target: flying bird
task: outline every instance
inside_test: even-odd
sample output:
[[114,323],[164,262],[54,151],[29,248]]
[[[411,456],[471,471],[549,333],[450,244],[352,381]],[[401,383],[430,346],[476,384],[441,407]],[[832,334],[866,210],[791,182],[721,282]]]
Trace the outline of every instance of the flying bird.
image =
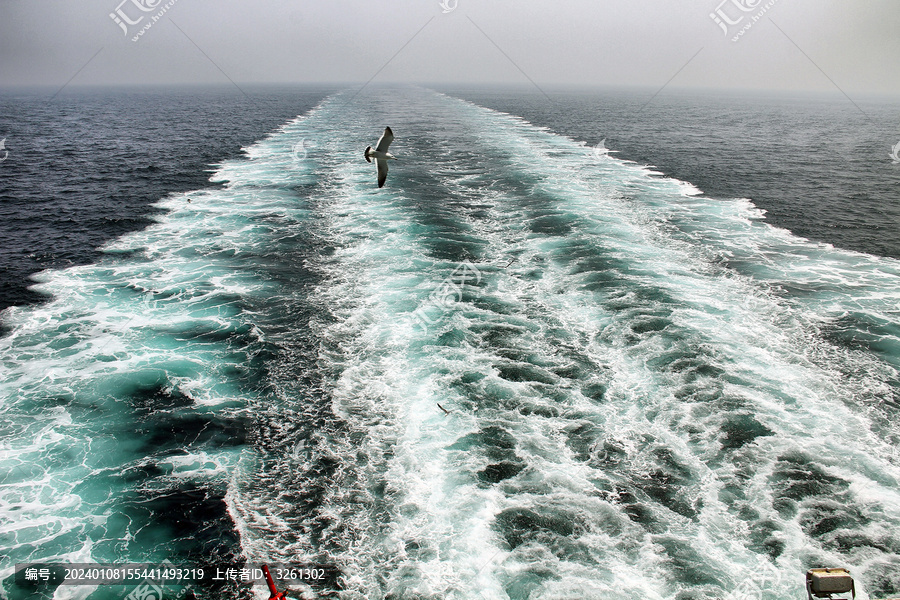
[[387,151],[389,146],[394,138],[392,131],[390,127],[386,127],[374,150],[369,145],[366,149],[364,155],[368,163],[373,161],[370,159],[375,158],[377,170],[377,179],[379,188],[383,187],[385,183],[388,171],[387,159],[397,159]]

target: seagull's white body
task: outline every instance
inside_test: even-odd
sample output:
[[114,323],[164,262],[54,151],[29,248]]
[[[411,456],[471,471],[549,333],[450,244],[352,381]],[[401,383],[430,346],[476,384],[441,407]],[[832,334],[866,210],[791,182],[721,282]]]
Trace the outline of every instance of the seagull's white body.
[[386,127],[374,150],[370,146],[366,148],[364,155],[369,163],[373,157],[376,160],[378,187],[383,187],[386,180],[388,169],[387,159],[397,159],[387,151],[394,137],[390,127]]

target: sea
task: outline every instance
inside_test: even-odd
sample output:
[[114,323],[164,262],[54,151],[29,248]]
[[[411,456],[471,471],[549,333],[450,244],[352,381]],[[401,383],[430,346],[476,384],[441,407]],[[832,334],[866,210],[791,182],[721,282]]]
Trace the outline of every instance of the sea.
[[[900,138],[900,100],[733,92],[374,86],[5,90],[0,96],[0,429],[0,596],[9,600],[258,599],[270,597],[262,582],[197,579],[73,585],[22,580],[24,566],[145,563],[189,569],[280,564],[330,573],[325,579],[299,576],[281,588],[291,597],[354,600],[788,600],[806,595],[804,573],[814,567],[847,567],[862,600],[900,595],[900,164],[890,157]],[[363,153],[389,125],[394,134],[386,186],[380,189]],[[152,582],[162,593],[136,595]]]

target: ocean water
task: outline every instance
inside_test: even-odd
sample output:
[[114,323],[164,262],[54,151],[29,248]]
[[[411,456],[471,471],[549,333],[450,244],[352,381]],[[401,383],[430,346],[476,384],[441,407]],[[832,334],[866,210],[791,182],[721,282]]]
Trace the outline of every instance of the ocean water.
[[749,198],[766,213],[767,221],[810,239],[861,252],[900,259],[900,171],[889,157],[892,147],[900,141],[900,103],[895,99],[855,97],[852,102],[840,94],[825,95],[666,91],[653,98],[651,93],[615,90],[563,94],[548,92],[549,99],[533,89],[510,91],[473,88],[451,92],[481,105],[516,115],[593,146],[604,139],[606,147],[616,151],[616,156],[656,167],[671,177],[690,182],[707,194],[719,198]]
[[[216,168],[208,185],[159,197],[148,227],[110,238],[94,262],[35,275],[44,302],[3,311],[0,473],[0,577],[9,598],[23,597],[10,579],[15,564],[28,561],[321,562],[340,568],[339,589],[307,590],[307,597],[418,599],[614,599],[796,598],[803,594],[803,572],[813,566],[847,566],[857,579],[862,599],[900,593],[900,428],[897,421],[900,357],[900,264],[894,258],[840,248],[776,227],[747,195],[724,196],[592,147],[590,119],[579,133],[522,118],[530,104],[503,113],[449,93],[405,87],[334,93]],[[387,186],[379,190],[362,153],[389,124],[396,135]],[[51,598],[120,598],[123,590],[59,587]],[[265,597],[262,588],[215,590],[221,598]]]
[[9,153],[0,164],[0,299],[0,308],[41,301],[41,296],[28,290],[30,275],[41,270],[93,263],[101,258],[98,248],[111,239],[147,226],[160,211],[151,205],[170,193],[207,187],[212,165],[241,155],[241,148],[252,144],[290,119],[310,109],[328,93],[328,89],[263,87],[251,89],[246,96],[236,89],[212,86],[204,88],[120,89],[0,90],[0,134]]

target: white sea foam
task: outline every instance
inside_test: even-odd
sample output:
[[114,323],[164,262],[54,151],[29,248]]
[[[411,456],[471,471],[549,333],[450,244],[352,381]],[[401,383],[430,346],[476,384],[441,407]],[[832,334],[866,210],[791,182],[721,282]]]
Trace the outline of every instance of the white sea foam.
[[[465,110],[480,143],[501,155],[529,181],[529,191],[555,201],[554,211],[577,222],[578,235],[635,272],[621,272],[609,288],[629,293],[651,286],[666,299],[642,302],[635,296],[633,314],[609,312],[599,292],[582,290],[586,277],[547,259],[578,237],[551,238],[526,232],[517,225],[528,219],[517,198],[455,178],[449,166],[440,183],[456,195],[491,206],[489,218],[468,223],[472,235],[486,242],[490,266],[516,258],[505,270],[491,269],[482,295],[517,310],[512,314],[496,313],[476,301],[463,304],[427,334],[404,325],[409,295],[424,298],[422,267],[436,282],[451,265],[413,260],[426,252],[409,216],[390,207],[410,200],[400,189],[379,203],[333,204],[328,228],[341,233],[342,247],[323,268],[334,271],[322,300],[343,318],[322,332],[341,349],[327,356],[341,374],[333,394],[342,417],[367,429],[368,456],[391,456],[382,465],[397,504],[381,546],[393,555],[391,571],[407,564],[407,582],[394,581],[397,591],[465,597],[473,577],[483,597],[554,597],[558,594],[602,595],[616,589],[617,597],[668,597],[677,592],[678,553],[697,552],[697,568],[726,589],[739,583],[726,574],[767,564],[767,557],[747,548],[753,522],[735,518],[741,507],[758,506],[762,519],[780,523],[786,550],[775,564],[785,583],[762,593],[785,598],[801,591],[795,580],[802,554],[815,546],[796,521],[765,510],[773,499],[768,479],[780,456],[799,451],[829,472],[852,481],[850,492],[892,484],[896,469],[881,456],[868,474],[848,474],[841,464],[852,452],[868,456],[878,437],[866,415],[844,401],[850,387],[833,371],[835,356],[816,358],[816,331],[808,326],[818,307],[806,298],[790,304],[771,291],[775,284],[766,272],[735,272],[718,266],[719,256],[753,253],[747,260],[782,272],[807,266],[785,263],[784,245],[804,254],[830,252],[830,262],[812,263],[816,281],[826,280],[860,258],[800,240],[761,222],[762,213],[745,200],[727,201],[697,198],[699,190],[621,161],[576,164],[568,142],[517,119],[447,99],[435,113]],[[591,567],[531,544],[510,551],[496,527],[496,517],[511,509],[574,515],[586,530],[572,542],[595,555]],[[610,491],[628,477],[640,479],[666,467],[658,458],[669,454],[693,475],[672,493],[696,517],[688,518],[651,500],[647,506],[665,520],[665,533],[652,534],[625,517]],[[482,453],[452,450],[457,441],[489,425],[512,431],[516,450],[527,466],[520,474],[485,490],[474,476],[491,461]],[[740,403],[737,409],[713,409],[698,398],[679,398],[691,380],[647,365],[673,350],[702,351],[728,376],[720,384],[714,374],[697,380]],[[500,326],[518,329],[516,346],[551,368],[540,369],[557,390],[551,402],[544,387],[497,377],[498,347],[478,344],[479,330]],[[578,460],[566,442],[575,414],[623,448],[613,471]],[[571,345],[608,389],[599,405],[549,371],[565,366],[559,348]],[[750,415],[771,431],[729,457],[722,454],[721,437],[726,418]],[[473,372],[481,376],[480,394],[494,396],[495,405],[481,408],[453,382]],[[369,559],[345,557],[357,581],[370,585],[380,552],[372,550]],[[403,549],[412,541],[420,549],[424,540],[437,540],[436,558],[422,559]],[[670,324],[635,337],[634,326],[660,312]],[[858,502],[877,500],[890,515],[897,509],[894,492],[857,497]],[[877,274],[853,275],[846,268],[834,289],[844,289]],[[473,557],[502,556],[488,571],[473,571]],[[743,488],[746,501],[722,501],[722,493],[735,484]],[[552,583],[527,582],[530,568],[552,574]],[[460,334],[461,346],[434,345],[439,335]],[[548,417],[522,416],[524,405],[545,406]],[[748,483],[739,483],[745,459],[757,465]],[[616,526],[604,537],[605,522],[597,514],[615,515]],[[891,261],[869,258],[891,273],[897,268]],[[354,310],[375,312],[375,319],[355,319]],[[440,403],[454,412],[446,416],[435,406]],[[539,268],[541,279],[524,277]],[[385,227],[399,233],[381,237]],[[823,437],[808,438],[811,427]],[[364,192],[351,187],[348,198]]]
[[[858,320],[869,323],[878,344],[896,344],[897,262],[840,251],[770,226],[749,199],[707,199],[693,186],[624,160],[597,161],[588,147],[517,118],[441,95],[414,90],[399,108],[376,93],[363,105],[338,96],[249,149],[247,160],[227,162],[212,178],[227,187],[162,200],[169,212],[154,226],[108,245],[110,252],[136,252],[139,258],[45,274],[42,287],[57,298],[46,306],[6,313],[13,330],[0,352],[24,398],[6,397],[6,412],[47,397],[82,398],[89,387],[98,406],[115,406],[122,375],[153,384],[164,371],[167,389],[191,400],[194,411],[252,410],[262,429],[257,448],[201,450],[127,463],[130,468],[160,467],[170,480],[225,481],[228,507],[248,560],[329,560],[344,571],[345,597],[536,598],[659,598],[724,597],[743,589],[735,573],[772,571],[758,597],[787,598],[802,594],[802,571],[811,561],[850,565],[862,581],[879,560],[894,560],[890,534],[900,522],[900,461],[889,440],[900,439],[888,402],[897,376],[897,355],[833,341]],[[103,501],[86,508],[69,482],[94,471],[74,431],[85,418],[60,407],[37,425],[20,418],[18,431],[36,435],[30,445],[4,447],[4,465],[49,464],[16,480],[6,471],[4,499],[21,494],[20,506],[4,506],[1,524],[23,539],[51,540],[106,514]],[[268,396],[248,394],[218,370],[236,362],[222,338],[252,323],[254,340],[277,346]],[[407,158],[393,167],[388,187],[378,191],[355,145],[387,120]],[[413,315],[464,259],[482,276],[424,327]],[[318,249],[298,254],[316,281],[299,291],[258,266],[273,246],[290,253],[305,244]],[[298,139],[317,140],[316,154],[295,170],[293,151]],[[72,449],[74,458],[76,473],[54,465],[54,456]],[[201,328],[214,341],[171,341]],[[297,307],[310,311],[309,326],[284,312]],[[843,533],[869,540],[842,552]],[[265,298],[272,308],[248,312],[248,300]],[[294,349],[313,336],[313,360]],[[27,514],[37,524],[32,530],[17,521]],[[116,448],[98,435],[91,443]]]

